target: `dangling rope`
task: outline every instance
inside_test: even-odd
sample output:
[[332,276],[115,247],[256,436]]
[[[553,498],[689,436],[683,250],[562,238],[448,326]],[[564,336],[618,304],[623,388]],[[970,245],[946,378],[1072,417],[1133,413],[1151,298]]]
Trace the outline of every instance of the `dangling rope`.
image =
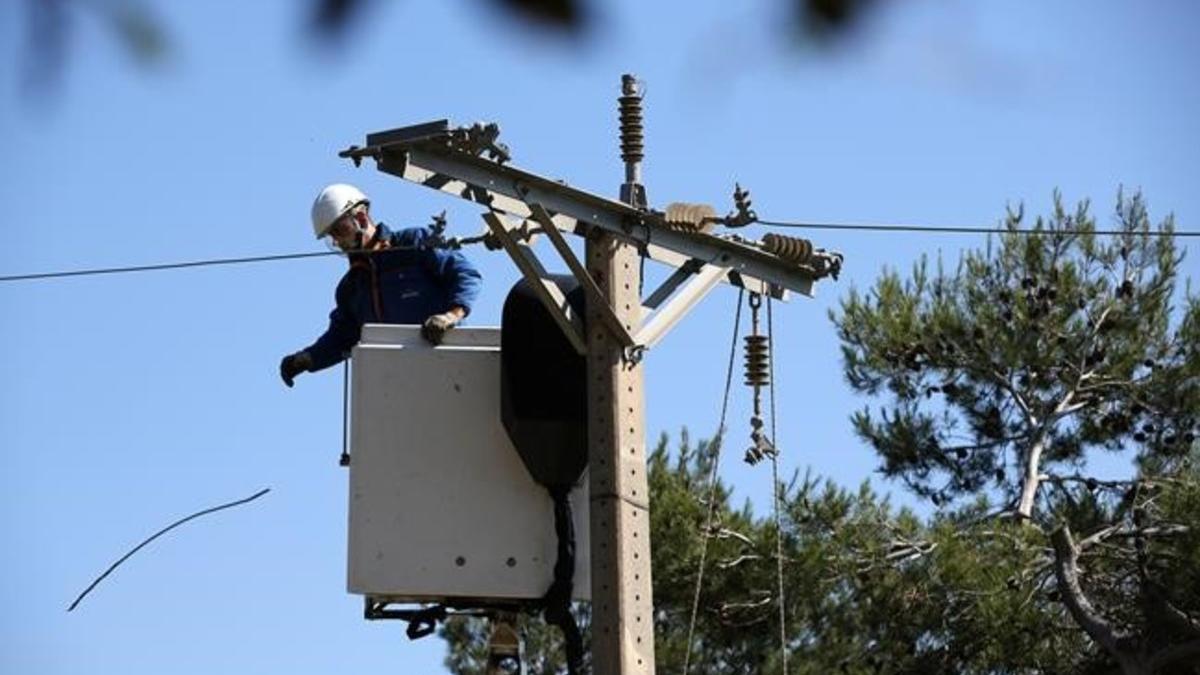
[[701,553],[693,598],[685,647],[684,675],[689,673],[693,639],[705,566],[708,544],[710,538],[716,511],[717,477],[724,435],[738,337],[740,329],[740,318],[745,290],[741,289],[738,296],[722,405],[718,429],[712,442],[715,446],[709,480],[708,516],[702,535]]
[[[778,595],[782,673],[788,675],[787,631],[783,563],[783,532],[781,521],[782,488],[778,476],[778,450],[776,430],[776,403],[773,358],[770,362],[770,390],[769,394],[771,422],[771,446],[774,451],[770,453],[772,473],[773,507],[776,532]],[[769,294],[767,300],[767,327],[769,352],[773,352],[773,334],[772,303]]]

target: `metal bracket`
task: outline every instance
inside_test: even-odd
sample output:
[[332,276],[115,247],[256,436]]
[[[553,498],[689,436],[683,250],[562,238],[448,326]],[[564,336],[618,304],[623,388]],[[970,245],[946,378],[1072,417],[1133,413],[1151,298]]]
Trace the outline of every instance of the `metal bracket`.
[[646,344],[636,344],[623,348],[622,357],[623,362],[631,366],[635,366],[640,364],[649,348]]
[[448,615],[447,608],[441,604],[413,609],[388,609],[385,603],[381,603],[365,597],[364,618],[369,620],[382,619],[398,619],[407,622],[406,635],[411,640],[416,640],[427,636],[435,632],[439,622],[445,621]]
[[509,232],[504,222],[495,212],[490,211],[483,214],[483,219],[526,279],[530,282],[536,293],[579,355],[587,355],[586,342],[582,327],[582,320],[571,311],[564,295],[558,286],[546,279],[547,274],[531,249],[518,243]]

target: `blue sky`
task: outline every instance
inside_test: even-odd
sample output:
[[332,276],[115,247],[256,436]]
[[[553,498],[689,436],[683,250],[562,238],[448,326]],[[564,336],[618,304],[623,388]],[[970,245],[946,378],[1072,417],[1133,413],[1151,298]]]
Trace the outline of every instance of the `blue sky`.
[[[477,234],[484,226],[471,206],[338,159],[335,153],[370,132],[433,119],[498,121],[517,166],[614,196],[623,176],[617,146],[615,98],[621,73],[632,71],[648,83],[645,179],[652,205],[703,200],[725,212],[734,180],[748,187],[763,219],[991,225],[1011,202],[1044,213],[1056,187],[1069,203],[1089,197],[1101,224],[1109,224],[1117,187],[1143,188],[1156,219],[1173,211],[1181,229],[1200,229],[1200,93],[1195,72],[1200,12],[1193,3],[907,1],[886,6],[853,40],[826,51],[796,44],[780,25],[784,2],[603,3],[598,34],[579,48],[515,24],[477,0],[377,4],[346,42],[314,52],[294,2],[150,3],[170,33],[168,58],[156,68],[140,69],[92,12],[78,7],[60,82],[37,93],[22,93],[22,66],[28,59],[26,3],[0,4],[0,151],[0,202],[9,208],[0,274],[319,250],[306,222],[312,197],[327,182],[352,180],[373,196],[375,213],[392,225],[419,224],[446,208],[455,235]],[[143,274],[0,284],[6,343],[0,357],[0,525],[5,551],[0,584],[0,672],[325,672],[377,667],[438,673],[444,648],[435,638],[408,644],[399,625],[363,622],[359,598],[344,593],[346,474],[339,468],[341,372],[303,376],[290,391],[277,380],[277,360],[321,332],[344,262],[323,259]],[[820,285],[817,298],[775,307],[780,438],[785,472],[808,467],[847,486],[877,478],[875,459],[851,434],[846,417],[864,404],[842,382],[835,335],[825,313],[850,286],[867,287],[885,265],[906,269],[922,254],[956,260],[961,247],[983,245],[982,237],[817,233],[814,241],[847,255],[842,280]],[[648,438],[687,427],[696,438],[715,427],[736,294],[726,286],[714,293],[647,357]],[[264,488],[274,491],[254,504],[196,521],[156,542],[125,564],[71,615],[63,610],[88,582],[126,549],[176,517]],[[769,468],[741,464],[750,392],[736,389],[724,476],[760,509],[767,505]],[[494,326],[515,273],[501,255],[470,251],[487,284],[471,323]],[[1184,275],[1200,270],[1193,250]]]

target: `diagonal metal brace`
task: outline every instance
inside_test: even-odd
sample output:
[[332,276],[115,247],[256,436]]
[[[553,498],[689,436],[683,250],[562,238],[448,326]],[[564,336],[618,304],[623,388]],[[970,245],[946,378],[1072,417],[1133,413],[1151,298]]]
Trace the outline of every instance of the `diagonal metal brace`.
[[528,203],[531,215],[542,227],[545,234],[583,288],[589,307],[598,308],[599,315],[613,336],[623,348],[633,347],[636,343],[629,331],[616,315],[592,277],[570,248],[565,239],[553,221],[550,213],[539,203]]
[[687,281],[704,267],[704,262],[694,259],[690,259],[677,266],[674,272],[656,289],[642,303],[645,308],[649,310],[656,309],[671,296],[680,285]]
[[587,349],[582,327],[582,320],[578,315],[572,312],[564,294],[558,286],[546,279],[546,273],[531,249],[518,243],[511,234],[498,214],[489,210],[482,215],[483,219],[528,282],[579,355],[587,355]]
[[694,277],[687,281],[683,288],[643,324],[635,338],[639,343],[647,348],[653,347],[694,307],[719,283],[729,274],[729,267],[706,263]]

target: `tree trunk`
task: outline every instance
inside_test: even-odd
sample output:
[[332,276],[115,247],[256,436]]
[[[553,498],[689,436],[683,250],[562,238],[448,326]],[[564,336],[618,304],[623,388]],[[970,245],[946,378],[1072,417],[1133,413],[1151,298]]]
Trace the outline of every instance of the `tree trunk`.
[[1041,481],[1040,462],[1045,445],[1044,434],[1040,434],[1027,452],[1025,472],[1021,495],[1017,509],[1018,515],[1027,520],[1031,518],[1034,504]]

